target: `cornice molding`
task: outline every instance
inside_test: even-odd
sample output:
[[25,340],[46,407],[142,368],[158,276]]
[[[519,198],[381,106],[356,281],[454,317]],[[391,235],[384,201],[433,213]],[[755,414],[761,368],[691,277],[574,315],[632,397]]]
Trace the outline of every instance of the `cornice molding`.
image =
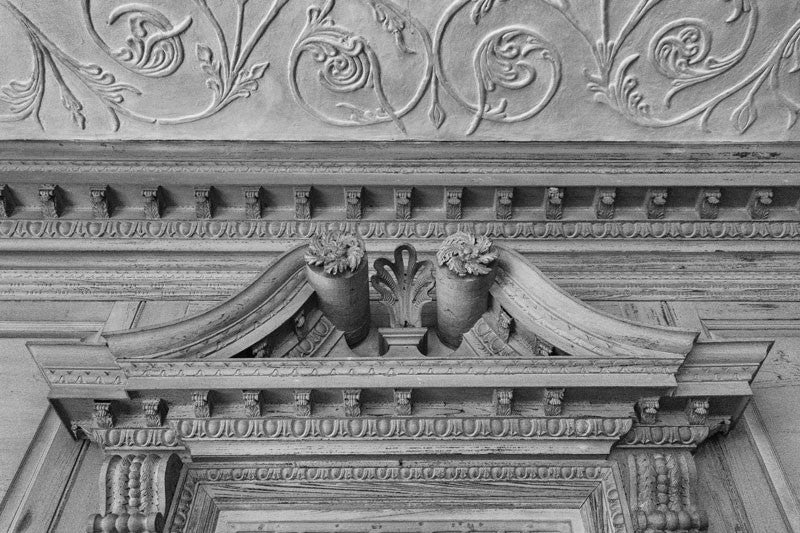
[[125,183],[130,174],[171,174],[170,183],[195,185],[198,174],[230,174],[247,183],[304,184],[311,175],[316,183],[324,183],[327,175],[336,184],[366,184],[381,176],[437,177],[442,184],[487,185],[486,176],[496,176],[506,186],[550,186],[557,175],[559,185],[623,186],[640,185],[658,175],[658,186],[706,185],[779,186],[795,183],[791,178],[800,171],[800,143],[720,143],[716,144],[580,142],[576,143],[477,142],[244,142],[176,141],[154,142],[121,141],[109,143],[26,141],[0,142],[0,172],[15,173],[15,178],[41,182],[41,173],[56,173],[66,182],[84,182],[87,174],[101,174],[108,183]]

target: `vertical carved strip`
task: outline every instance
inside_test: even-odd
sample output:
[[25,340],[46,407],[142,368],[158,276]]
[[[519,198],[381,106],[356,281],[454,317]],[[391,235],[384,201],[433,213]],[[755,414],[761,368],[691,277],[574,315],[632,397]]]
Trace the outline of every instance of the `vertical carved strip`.
[[463,187],[445,187],[444,204],[446,219],[451,220],[461,220],[463,215],[462,208]]
[[92,206],[93,219],[109,219],[111,212],[110,204],[108,196],[108,186],[104,186],[100,187],[94,187],[90,188],[90,198]]
[[39,189],[39,199],[42,217],[48,219],[55,219],[60,217],[61,213],[61,204],[58,186],[54,185],[42,185]]
[[501,188],[495,188],[495,195],[494,203],[495,211],[495,218],[498,220],[511,220],[513,216],[513,204],[514,188],[503,187]]
[[698,196],[696,208],[699,218],[703,220],[710,220],[717,219],[719,215],[720,204],[721,200],[721,190],[718,188],[703,188],[700,192]]
[[298,220],[310,220],[312,217],[311,190],[310,186],[294,187],[295,211],[295,218]]
[[509,388],[499,388],[493,390],[493,403],[495,410],[495,414],[498,416],[511,416],[512,412],[513,389]]
[[252,187],[250,188],[244,188],[245,206],[245,214],[247,219],[254,220],[260,219],[262,215],[263,202],[262,193],[262,187]]
[[199,391],[194,391],[191,396],[194,409],[194,414],[196,418],[201,418],[205,419],[211,417],[211,404],[209,398],[209,390],[201,390]]
[[410,416],[412,413],[412,405],[411,401],[412,391],[411,389],[394,389],[395,413],[399,416]]
[[753,190],[749,199],[747,206],[748,213],[752,219],[757,220],[770,218],[770,207],[773,202],[773,190],[770,188],[758,188]]
[[555,187],[548,187],[545,196],[545,218],[548,220],[559,220],[563,218],[564,204],[563,206],[565,192],[563,188]]
[[545,416],[551,417],[556,416],[560,416],[562,412],[562,405],[565,393],[565,388],[546,388],[544,392],[544,410]]
[[412,198],[413,188],[409,187],[405,188],[394,188],[395,216],[396,220],[410,220],[412,217]]
[[609,220],[614,218],[615,214],[616,188],[598,188],[596,191],[594,200],[595,214],[597,219],[604,220]]
[[364,190],[363,187],[358,186],[358,187],[344,187],[345,210],[346,218],[348,220],[361,220],[363,215],[363,206],[362,199]]
[[194,191],[195,207],[195,218],[200,220],[207,219],[211,219],[213,215],[213,204],[211,196],[211,187],[195,187]]
[[343,397],[345,413],[345,416],[350,417],[360,417],[362,412],[362,408],[360,399],[361,391],[360,389],[347,389],[343,391]]
[[666,214],[666,207],[668,196],[668,190],[665,188],[652,188],[647,190],[644,208],[648,219],[663,219]]
[[142,194],[144,201],[144,214],[146,219],[153,220],[160,219],[162,214],[161,187],[158,186],[153,188],[145,188],[142,190]]

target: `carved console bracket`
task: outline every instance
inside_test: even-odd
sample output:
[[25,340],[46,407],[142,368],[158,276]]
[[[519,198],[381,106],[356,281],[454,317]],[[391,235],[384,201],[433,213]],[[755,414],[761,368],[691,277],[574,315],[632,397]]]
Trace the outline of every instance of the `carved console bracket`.
[[685,413],[690,424],[697,425],[702,425],[706,423],[710,406],[708,397],[703,398],[692,398],[687,401]]
[[145,413],[146,423],[147,427],[160,427],[163,425],[163,421],[166,416],[166,406],[161,398],[153,398],[143,400],[143,408]]
[[651,398],[643,398],[638,401],[636,405],[636,412],[640,422],[643,424],[654,424],[658,421],[659,397],[653,397]]
[[111,207],[108,195],[109,186],[104,186],[100,187],[94,187],[90,188],[90,198],[92,206],[92,214],[94,219],[109,219],[111,214]]
[[607,220],[613,219],[615,214],[616,188],[598,188],[595,194],[594,203],[596,219]]
[[3,184],[0,187],[0,218],[8,218],[13,214],[14,206],[10,191],[7,185]]
[[345,389],[343,392],[343,397],[345,416],[350,417],[360,417],[362,413],[361,400],[361,389]]
[[707,220],[717,219],[719,215],[721,196],[721,190],[718,188],[703,188],[698,195],[696,209],[700,219]]
[[42,185],[39,189],[39,200],[42,217],[46,219],[55,219],[60,217],[61,213],[61,201],[59,189],[57,185]]
[[559,220],[563,218],[564,206],[564,188],[556,187],[548,187],[545,196],[545,218],[548,220]]
[[112,403],[111,401],[104,401],[94,400],[93,418],[95,425],[99,428],[105,428],[103,429],[113,428],[115,420]]
[[546,388],[544,392],[544,414],[549,417],[561,416],[562,411],[562,405],[565,392],[565,388]]
[[462,203],[463,192],[464,188],[462,187],[446,187],[444,193],[444,206],[446,219],[451,220],[460,220],[463,218]]
[[179,480],[182,463],[176,454],[163,453],[159,454],[141,454],[113,455],[107,457],[103,464],[101,482],[105,504],[104,513],[90,516],[87,531],[91,533],[150,533],[163,531],[165,520]]
[[755,188],[751,194],[747,206],[747,210],[752,220],[760,220],[769,218],[770,214],[770,207],[773,202],[773,190],[770,188]]
[[201,220],[213,218],[213,204],[211,192],[211,187],[194,187],[195,211],[195,218]]
[[311,186],[300,186],[294,188],[295,214],[295,218],[298,220],[310,220],[312,215],[311,190]]
[[192,400],[195,417],[203,419],[211,417],[211,403],[209,397],[209,390],[200,390],[192,392]]
[[302,417],[306,417],[310,416],[312,412],[311,397],[311,389],[297,389],[293,391],[294,408],[296,416]]
[[344,187],[345,211],[345,218],[348,220],[361,220],[363,216],[363,206],[362,199],[364,192],[364,188],[360,186],[356,187]]
[[498,220],[511,220],[513,216],[513,203],[514,189],[509,187],[495,188],[495,197],[494,201],[495,213],[495,218]]
[[262,215],[263,201],[263,191],[262,187],[245,187],[243,191],[245,200],[245,215],[247,219],[254,220],[260,219]]
[[261,390],[243,390],[242,393],[243,404],[246,418],[257,418],[261,416]]
[[513,389],[509,388],[499,388],[493,390],[493,404],[496,416],[511,416],[513,408]]
[[647,190],[644,208],[648,219],[663,219],[666,214],[666,207],[668,196],[668,190],[665,188],[652,188]]
[[146,219],[153,220],[161,218],[162,210],[161,186],[145,188],[142,190],[142,194],[144,201],[144,214]]
[[395,188],[394,191],[395,217],[396,220],[410,220],[412,217],[412,201],[413,187],[405,187],[403,188]]
[[412,389],[394,389],[395,414],[399,416],[410,416],[412,413],[412,403],[411,399],[412,395]]

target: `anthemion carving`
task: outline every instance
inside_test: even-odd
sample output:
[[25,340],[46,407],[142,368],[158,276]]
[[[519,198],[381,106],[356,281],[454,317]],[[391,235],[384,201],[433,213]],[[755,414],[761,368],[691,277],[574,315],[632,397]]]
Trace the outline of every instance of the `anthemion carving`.
[[312,215],[311,192],[311,187],[306,186],[302,187],[295,187],[294,190],[295,214],[295,218],[299,220],[310,220]]
[[395,250],[393,263],[384,258],[377,259],[374,264],[375,273],[371,279],[371,283],[380,296],[380,300],[390,313],[390,326],[393,328],[422,327],[421,315],[423,306],[427,303],[432,301],[432,293],[434,287],[433,264],[429,261],[417,261],[417,253],[413,246],[407,245],[402,245]]
[[394,191],[395,213],[395,218],[398,220],[410,220],[412,217],[412,201],[413,187],[407,187],[405,188],[395,188]]
[[104,186],[100,187],[96,187],[90,188],[90,199],[92,206],[92,214],[94,219],[109,219],[111,214],[111,208],[108,196],[108,186]]
[[495,218],[498,220],[510,220],[513,215],[513,201],[514,189],[509,187],[495,189]]
[[773,190],[769,188],[756,188],[751,194],[747,207],[748,212],[751,218],[755,220],[770,218],[770,207],[773,202]]

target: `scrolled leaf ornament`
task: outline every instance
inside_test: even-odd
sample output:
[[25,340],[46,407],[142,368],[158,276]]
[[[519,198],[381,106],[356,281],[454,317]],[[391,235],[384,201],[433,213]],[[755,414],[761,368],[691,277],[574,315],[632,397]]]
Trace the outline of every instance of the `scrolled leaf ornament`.
[[188,16],[173,26],[169,18],[160,11],[151,6],[137,3],[124,4],[114,9],[108,16],[108,26],[114,25],[126,16],[130,32],[126,40],[126,46],[115,51],[107,43],[97,32],[91,13],[90,0],[82,0],[83,14],[86,26],[92,39],[112,58],[128,70],[143,76],[159,78],[172,75],[184,62],[184,47],[180,37],[192,23],[192,17]]
[[[479,98],[474,118],[467,132],[468,135],[473,133],[484,119],[501,122],[520,122],[533,117],[546,107],[556,93],[561,77],[561,61],[557,52],[553,46],[532,30],[520,27],[512,27],[498,30],[485,38],[475,53],[474,66]],[[493,105],[489,100],[489,96],[500,88],[512,91],[523,89],[532,85],[538,79],[537,62],[548,66],[550,70],[549,81],[544,93],[535,105],[522,113],[514,114],[508,111],[509,103],[506,97],[501,98]]]

